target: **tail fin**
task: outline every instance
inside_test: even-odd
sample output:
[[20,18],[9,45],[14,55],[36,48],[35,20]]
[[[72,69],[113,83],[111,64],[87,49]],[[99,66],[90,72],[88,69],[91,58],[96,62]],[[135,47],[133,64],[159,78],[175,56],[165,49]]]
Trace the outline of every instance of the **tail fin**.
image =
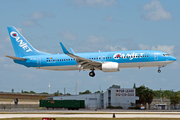
[[18,31],[15,27],[11,26],[12,27],[7,27],[9,34],[14,50],[16,57],[21,57],[25,56],[38,55],[49,54],[47,53],[41,52],[37,50],[23,37]]

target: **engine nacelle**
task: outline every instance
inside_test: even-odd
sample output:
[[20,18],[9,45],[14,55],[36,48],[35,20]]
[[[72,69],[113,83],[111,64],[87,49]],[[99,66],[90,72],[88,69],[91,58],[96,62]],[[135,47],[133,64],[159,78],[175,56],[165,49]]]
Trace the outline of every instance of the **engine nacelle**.
[[102,71],[105,72],[115,72],[119,71],[118,63],[114,62],[106,62],[102,64]]

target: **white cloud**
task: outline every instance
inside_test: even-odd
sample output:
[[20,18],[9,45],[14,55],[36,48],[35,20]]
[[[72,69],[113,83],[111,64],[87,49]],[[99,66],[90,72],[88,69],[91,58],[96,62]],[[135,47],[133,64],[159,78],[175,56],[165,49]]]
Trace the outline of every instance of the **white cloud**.
[[50,12],[43,12],[35,11],[31,14],[30,18],[31,16],[31,19],[22,21],[22,24],[27,27],[30,27],[38,25],[40,26],[40,23],[39,25],[38,20],[46,18],[53,17],[53,14]]
[[112,15],[110,15],[104,20],[109,21],[114,21],[115,20]]
[[139,44],[139,48],[142,50],[149,50],[151,48],[147,45]]
[[23,23],[22,24],[27,27],[31,27],[39,24],[34,20],[25,20],[21,22]]
[[5,40],[6,42],[10,42],[10,37],[6,37]]
[[5,57],[0,57],[0,61],[1,63],[5,62]]
[[22,29],[20,28],[15,28],[21,33],[22,35]]
[[78,39],[78,35],[75,33],[73,33],[69,31],[61,31],[61,33],[59,35],[66,40],[75,41]]
[[156,46],[152,46],[152,50],[157,50],[161,51],[166,52],[169,54],[173,55],[174,50],[173,52],[174,48],[174,46],[162,45],[158,45]]
[[113,6],[117,4],[116,0],[74,0],[74,1],[77,6],[81,6],[86,5],[92,7],[109,7]]
[[91,36],[88,36],[87,42],[93,44],[101,43],[105,41],[105,38],[101,36],[97,37],[99,36],[89,35]]
[[142,18],[146,20],[151,20],[155,21],[160,20],[168,20],[172,19],[172,17],[171,13],[163,9],[163,8],[160,2],[155,0],[154,0],[149,4],[145,4],[143,7],[143,9],[147,11],[147,13],[142,15]]
[[4,48],[4,46],[0,44],[0,49]]
[[111,46],[107,45],[106,47],[110,49],[112,51],[124,51],[129,50],[125,47],[123,47],[119,45],[113,46]]
[[139,48],[142,50],[156,50],[165,52],[169,54],[173,55],[174,51],[174,47],[176,47],[174,45],[170,46],[166,45],[161,45],[153,46],[151,47],[147,45],[139,44]]
[[42,19],[46,17],[53,17],[53,14],[50,12],[44,12],[34,11],[31,15],[32,18],[38,20],[38,19]]
[[33,74],[26,73],[21,75],[22,78],[27,78],[25,79],[23,80],[33,80],[31,79],[37,80],[37,75]]
[[11,70],[16,70],[16,66],[17,67],[15,64],[11,63],[10,64],[8,63],[4,64],[3,67],[4,69],[8,69],[11,68]]
[[104,46],[108,45],[108,41],[105,37],[101,36],[89,35],[86,40],[82,41],[79,45],[78,49],[74,50],[76,51],[85,52],[97,52],[98,50],[103,51],[107,51],[107,48]]

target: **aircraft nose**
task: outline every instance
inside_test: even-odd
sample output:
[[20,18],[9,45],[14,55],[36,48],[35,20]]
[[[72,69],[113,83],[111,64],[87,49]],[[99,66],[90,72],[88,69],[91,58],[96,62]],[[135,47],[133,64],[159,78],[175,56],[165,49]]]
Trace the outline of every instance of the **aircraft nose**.
[[172,61],[176,61],[178,59],[174,58],[176,57],[170,56],[169,60]]

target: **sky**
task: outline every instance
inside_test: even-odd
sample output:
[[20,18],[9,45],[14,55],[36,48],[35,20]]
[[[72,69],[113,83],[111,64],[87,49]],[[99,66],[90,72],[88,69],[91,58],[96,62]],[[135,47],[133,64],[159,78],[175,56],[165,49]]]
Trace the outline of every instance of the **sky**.
[[[93,92],[100,90],[106,91],[108,87],[112,86],[114,84],[119,85],[123,88],[132,88],[134,83],[138,86],[144,85],[149,88],[155,90],[170,90],[179,91],[180,77],[180,13],[179,0],[153,0],[55,0],[51,1],[47,0],[0,0],[0,50],[0,91],[10,92],[13,88],[15,92],[28,91],[32,90],[39,93],[44,92],[49,92],[48,86],[50,82],[50,93],[54,93],[58,90],[63,94],[65,89],[65,93],[75,94],[76,81],[78,81],[78,86],[77,91],[82,92],[86,90]],[[161,74],[157,73],[158,67],[148,68],[128,68],[122,69],[118,72],[111,73],[104,73],[101,71],[95,71],[96,75],[95,77],[89,77],[89,71],[51,71],[32,68],[27,68],[21,65],[15,64],[12,59],[6,58],[5,55],[15,56],[15,54],[10,39],[8,35],[7,26],[15,26],[31,44],[38,50],[54,54],[58,53],[63,54],[59,42],[62,42],[67,48],[71,47],[76,53],[81,52],[113,51],[136,50],[158,50],[166,52],[177,58],[177,61],[161,69]]]

